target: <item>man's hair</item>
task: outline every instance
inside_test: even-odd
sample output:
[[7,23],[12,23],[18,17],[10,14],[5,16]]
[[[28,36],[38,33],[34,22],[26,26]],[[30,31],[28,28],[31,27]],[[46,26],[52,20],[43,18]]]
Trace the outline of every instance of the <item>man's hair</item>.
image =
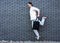
[[28,4],[31,4],[33,6],[32,2],[28,2]]

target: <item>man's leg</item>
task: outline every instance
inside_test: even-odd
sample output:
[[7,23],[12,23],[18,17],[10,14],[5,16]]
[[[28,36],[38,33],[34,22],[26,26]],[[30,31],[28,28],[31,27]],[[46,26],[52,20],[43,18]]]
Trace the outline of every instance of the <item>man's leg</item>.
[[38,30],[33,30],[33,31],[37,37],[36,37],[38,41],[40,37]]
[[42,17],[42,18],[41,22],[39,19],[40,25],[42,25],[43,26],[47,17]]
[[[36,36],[37,40],[39,40],[39,36],[40,38],[38,30],[33,29],[33,33],[34,32],[37,37]],[[32,29],[33,27],[33,25],[34,21],[32,21]]]

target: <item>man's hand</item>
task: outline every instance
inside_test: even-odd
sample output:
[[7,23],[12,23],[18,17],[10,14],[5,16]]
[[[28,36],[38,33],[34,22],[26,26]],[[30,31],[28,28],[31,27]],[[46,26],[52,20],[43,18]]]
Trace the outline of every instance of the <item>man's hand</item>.
[[41,14],[38,14],[38,18],[40,15]]

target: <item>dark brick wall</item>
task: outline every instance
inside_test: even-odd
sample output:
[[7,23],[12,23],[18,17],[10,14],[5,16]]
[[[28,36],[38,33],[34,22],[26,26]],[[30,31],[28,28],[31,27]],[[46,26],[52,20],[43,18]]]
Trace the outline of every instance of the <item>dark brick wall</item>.
[[41,14],[39,19],[41,19],[42,16],[47,16],[48,17],[46,21],[44,26],[42,28],[40,25],[40,31],[39,31],[41,36],[42,36],[40,40],[44,41],[42,40],[55,41],[60,41],[60,7],[59,3],[60,5],[60,0],[0,0],[0,40],[25,40],[23,41],[29,40],[33,41],[37,39],[33,38],[35,37],[35,35],[32,30],[31,27],[31,22],[29,16],[29,8],[27,6],[27,2],[31,1],[32,3],[33,1],[33,5],[37,7],[41,10]]

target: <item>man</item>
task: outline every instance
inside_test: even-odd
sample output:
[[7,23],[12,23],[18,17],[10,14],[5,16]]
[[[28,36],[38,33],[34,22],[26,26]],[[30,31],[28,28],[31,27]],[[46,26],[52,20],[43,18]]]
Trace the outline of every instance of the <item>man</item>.
[[[32,29],[33,27],[34,21],[38,20],[40,24],[40,25],[44,25],[44,20],[45,22],[46,17],[42,17],[42,20],[41,21],[37,19],[39,18],[36,18],[40,16],[40,9],[37,8],[33,6],[32,2],[28,2],[28,6],[30,9],[30,19],[32,22]],[[33,29],[33,31],[36,35],[37,36],[36,39],[39,40],[40,36],[38,31],[35,29]]]

